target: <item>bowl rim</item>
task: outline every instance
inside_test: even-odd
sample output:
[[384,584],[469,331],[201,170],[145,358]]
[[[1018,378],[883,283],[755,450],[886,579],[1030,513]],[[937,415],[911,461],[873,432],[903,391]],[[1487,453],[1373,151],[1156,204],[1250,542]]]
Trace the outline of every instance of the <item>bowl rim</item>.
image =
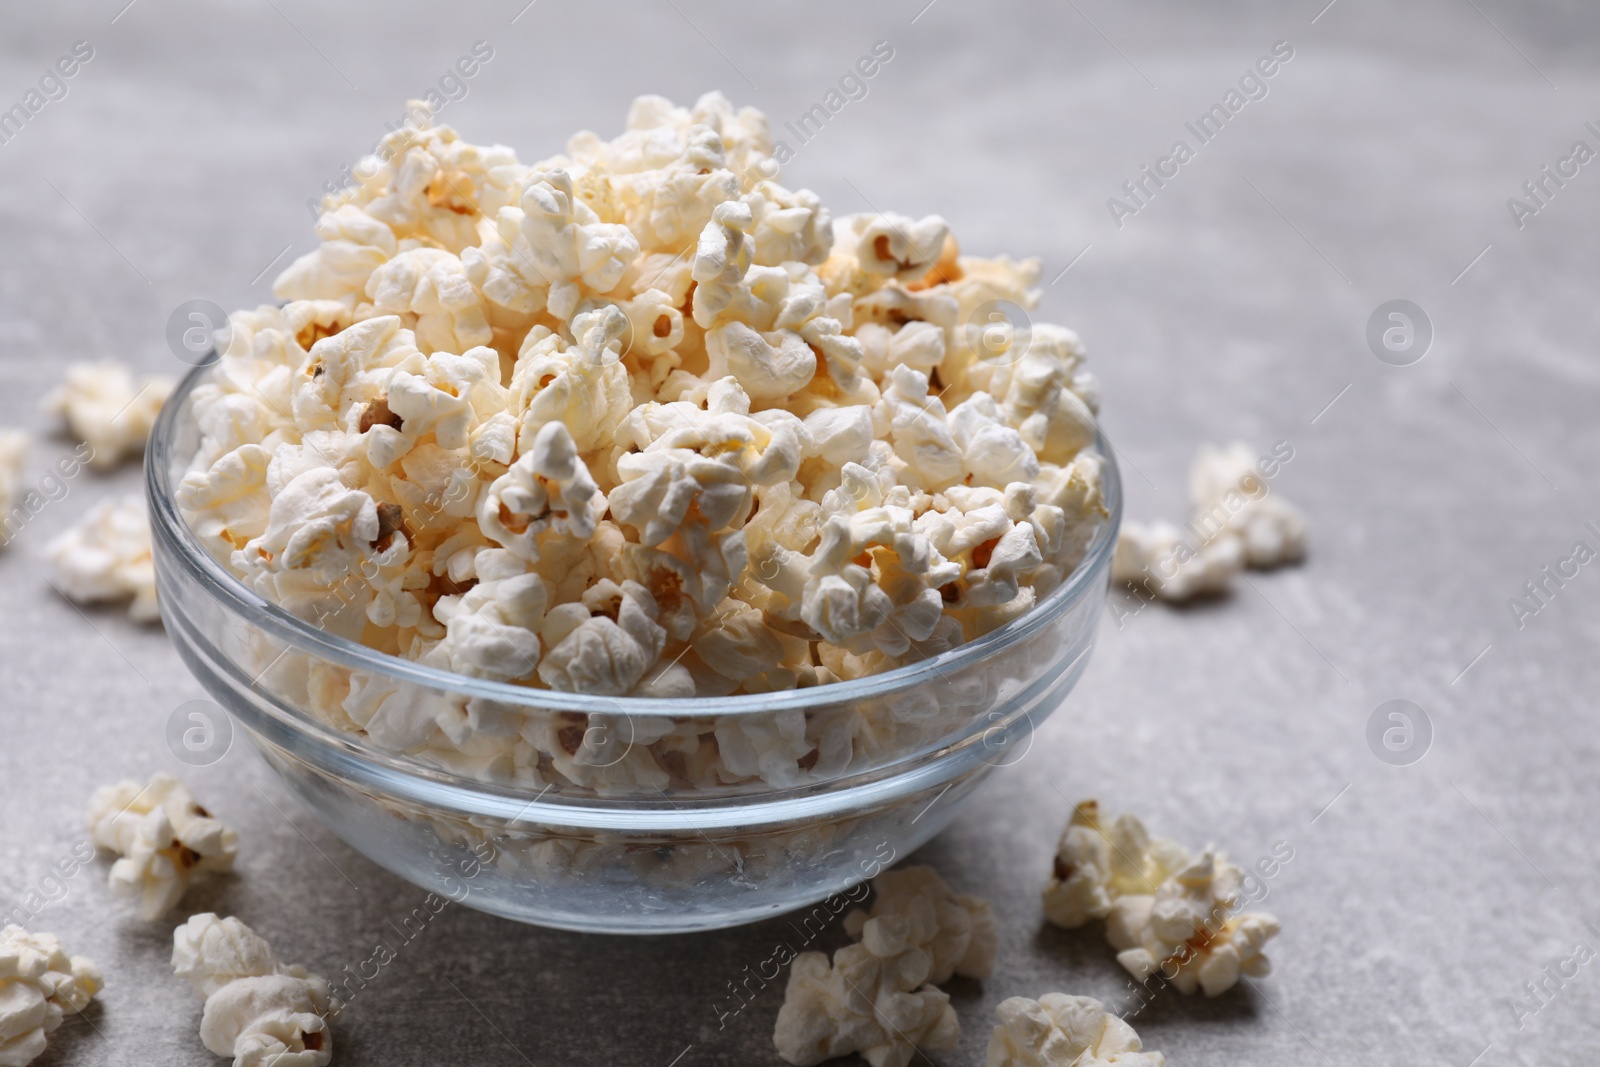
[[316,627],[256,593],[207,551],[177,508],[172,475],[176,432],[192,394],[218,362],[211,358],[188,371],[164,403],[150,435],[145,466],[146,495],[153,537],[175,548],[172,560],[221,607],[291,646],[340,666],[408,684],[533,711],[668,718],[742,716],[885,697],[968,668],[1028,637],[1080,602],[1094,587],[1106,559],[1114,552],[1123,509],[1121,476],[1112,446],[1097,422],[1094,449],[1101,459],[1101,496],[1107,513],[1074,571],[1041,602],[1018,619],[933,657],[865,677],[800,689],[716,697],[650,698],[573,693],[470,677],[386,653]]

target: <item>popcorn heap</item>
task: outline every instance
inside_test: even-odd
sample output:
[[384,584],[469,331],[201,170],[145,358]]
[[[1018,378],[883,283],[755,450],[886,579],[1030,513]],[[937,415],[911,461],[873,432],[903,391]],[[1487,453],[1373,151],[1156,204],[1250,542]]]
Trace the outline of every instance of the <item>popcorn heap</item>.
[[45,546],[45,555],[54,568],[57,588],[71,600],[84,604],[129,601],[129,616],[139,622],[159,621],[150,529],[142,495],[131,494],[98,502],[84,517]]
[[917,1051],[954,1049],[961,1031],[947,994],[936,987],[957,974],[983,979],[994,970],[998,926],[989,904],[973,896],[955,894],[930,867],[908,867],[882,873],[872,881],[877,897],[870,913],[855,911],[846,917],[846,930],[860,941],[836,952],[831,965],[823,952],[807,952],[795,957],[774,1033],[775,1045],[782,1059],[799,1067],[808,1067],[839,1056],[858,1052],[875,1067],[905,1067]]
[[332,1038],[327,1019],[339,1006],[326,980],[299,967],[279,964],[269,944],[240,920],[202,912],[174,931],[172,969],[205,999],[200,1034],[205,1047],[216,1055],[234,1057],[234,1067],[324,1067],[332,1058]]
[[994,1029],[986,1054],[986,1067],[1164,1067],[1166,1060],[1161,1052],[1141,1052],[1141,1040],[1129,1024],[1106,1010],[1100,1001],[1087,997],[1050,993],[1036,1001],[1023,997],[1012,997],[999,1004],[995,1012],[1001,1021]]
[[394,132],[371,181],[329,200],[315,230],[324,242],[278,277],[274,292],[288,303],[234,314],[214,375],[193,393],[202,442],[177,500],[204,545],[260,594],[318,625],[391,653],[471,676],[592,694],[684,697],[779,690],[859,677],[936,654],[1021,616],[1072,573],[1104,516],[1095,441],[1096,386],[1076,335],[1058,326],[967,329],[986,303],[1035,304],[1037,262],[962,257],[943,220],[871,215],[834,220],[813,193],[779,186],[766,118],[713,92],[686,109],[655,96],[635,100],[623,134],[611,142],[580,132],[561,156],[525,166],[508,147],[467,145],[447,126]]
[[231,871],[237,851],[237,834],[203,809],[180,781],[167,774],[156,774],[144,788],[131,779],[96,790],[89,802],[87,824],[95,845],[122,855],[112,866],[109,881],[114,893],[139,896],[141,916],[148,920],[163,916],[181,898],[196,873]]
[[1270,914],[1232,914],[1242,901],[1242,871],[1210,848],[1197,857],[1171,841],[1151,838],[1141,822],[1129,814],[1118,817],[1107,832],[1101,821],[1097,801],[1087,800],[1078,804],[1060,841],[1051,878],[1043,894],[1047,919],[1070,930],[1096,919],[1107,919],[1106,934],[1122,966],[1141,982],[1157,972],[1185,995],[1200,989],[1214,997],[1236,984],[1241,974],[1258,977],[1268,974],[1271,965],[1261,949],[1279,930],[1279,924]]
[[99,969],[86,957],[68,957],[55,937],[48,934],[30,935],[21,926],[9,925],[0,930],[0,1067],[24,1067],[46,1050],[46,1035],[60,1027],[64,1016],[82,1011],[103,985]]
[[1202,447],[1191,467],[1190,492],[1193,515],[1185,531],[1164,520],[1149,524],[1126,522],[1122,525],[1113,564],[1113,582],[1135,584],[1172,603],[1225,592],[1242,568],[1270,569],[1302,559],[1305,551],[1306,520],[1298,509],[1271,492],[1263,475],[1278,468],[1274,458],[1256,456],[1247,445],[1237,442],[1223,448]]
[[160,409],[176,384],[172,378],[152,375],[136,381],[129,368],[113,360],[96,363],[73,363],[68,366],[63,384],[45,398],[41,406],[46,413],[63,416],[70,432],[92,448],[91,464],[106,471],[115,467],[126,457],[141,455]]

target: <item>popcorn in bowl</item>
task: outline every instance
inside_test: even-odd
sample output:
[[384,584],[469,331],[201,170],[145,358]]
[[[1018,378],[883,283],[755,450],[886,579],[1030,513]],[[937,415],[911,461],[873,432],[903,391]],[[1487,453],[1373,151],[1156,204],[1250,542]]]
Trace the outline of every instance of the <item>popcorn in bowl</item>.
[[711,93],[690,109],[640,97],[615,141],[579,133],[564,154],[527,166],[507,147],[469,145],[444,126],[395,133],[372,180],[329,200],[316,228],[323,244],[288,267],[274,285],[284,305],[236,313],[213,377],[194,393],[201,443],[177,500],[208,548],[258,593],[301,617],[390,653],[471,676],[605,696],[715,696],[786,689],[872,674],[930,657],[1021,616],[1072,572],[1105,514],[1093,437],[1094,385],[1076,337],[1060,327],[1020,325],[1006,350],[975,344],[962,319],[995,299],[1032,307],[1038,263],[961,257],[943,219],[869,215],[834,219],[813,193],[779,186],[765,117]]

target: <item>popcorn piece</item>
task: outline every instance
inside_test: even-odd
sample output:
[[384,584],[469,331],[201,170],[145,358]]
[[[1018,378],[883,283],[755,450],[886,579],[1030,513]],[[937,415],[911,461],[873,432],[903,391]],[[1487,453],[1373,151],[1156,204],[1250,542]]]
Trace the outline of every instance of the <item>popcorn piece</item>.
[[231,871],[237,852],[237,835],[198,804],[182,783],[168,774],[158,774],[145,787],[130,779],[96,790],[89,802],[87,824],[95,845],[121,855],[110,871],[110,885],[117,894],[139,896],[141,917],[156,920],[178,902],[196,874]]
[[85,957],[67,957],[57,938],[49,934],[31,935],[20,926],[8,925],[0,930],[0,1067],[24,1067],[46,1050],[46,1035],[60,1027],[64,1017],[82,1011],[104,984],[98,967]]
[[13,430],[0,430],[0,548],[8,543],[13,533],[10,522],[12,508],[19,495],[28,448],[28,437],[24,432]]
[[1163,1067],[1166,1058],[1159,1052],[1143,1052],[1140,1038],[1126,1022],[1106,1010],[1099,1000],[1050,992],[1036,1001],[1023,997],[1012,997],[1000,1003],[995,1011],[1001,1022],[995,1027],[986,1054],[986,1067]]
[[1108,941],[1119,950],[1117,960],[1140,982],[1159,969],[1181,993],[1192,994],[1199,988],[1212,998],[1233,987],[1242,975],[1260,977],[1270,972],[1270,964],[1261,947],[1281,929],[1276,919],[1266,914],[1230,915],[1241,901],[1242,871],[1210,850],[1162,882],[1154,893],[1123,896],[1114,903],[1107,925]]
[[269,945],[239,920],[206,913],[197,915],[174,931],[173,969],[206,999],[199,1036],[207,1049],[218,1056],[233,1057],[235,1067],[325,1067],[332,1058],[332,1036],[327,1019],[340,1009],[327,981],[299,966],[279,965]]
[[554,535],[587,540],[608,503],[577,453],[573,437],[562,422],[545,423],[532,442],[532,448],[490,486],[478,507],[478,522],[486,536],[525,560],[538,561],[540,540]]
[[1196,857],[1171,841],[1151,837],[1137,818],[1125,814],[1105,828],[1096,801],[1078,803],[1058,848],[1052,876],[1044,892],[1045,913],[1050,922],[1071,929],[1101,918],[1107,919],[1106,934],[1124,968],[1141,981],[1158,972],[1184,994],[1200,989],[1214,997],[1236,984],[1240,975],[1265,976],[1271,968],[1262,946],[1281,929],[1276,919],[1266,914],[1233,914],[1242,902],[1242,871],[1211,849]]
[[831,967],[824,953],[810,952],[796,956],[773,1038],[782,1059],[806,1067],[856,1051],[876,1067],[906,1067],[917,1050],[946,1050],[956,1047],[960,1028],[947,996],[934,985],[956,974],[983,978],[992,972],[997,936],[996,923],[990,905],[974,897],[954,894],[930,867],[914,867],[881,873],[873,883],[878,896],[870,913],[857,911],[846,918],[846,930],[861,941],[836,952]]
[[898,967],[899,960],[877,956],[866,944],[855,944],[836,951],[831,967],[825,953],[808,951],[795,957],[774,1032],[774,1043],[781,1058],[797,1067],[809,1067],[837,1057],[858,1053],[875,1067],[907,1067],[917,1051],[948,1051],[958,1046],[959,1024],[947,994],[922,982],[925,957],[915,957]]
[[73,526],[48,543],[43,551],[55,570],[55,584],[61,593],[78,604],[130,600],[129,616],[139,622],[159,621],[149,525],[142,496],[133,494],[100,502]]
[[954,975],[983,979],[993,974],[999,928],[990,904],[970,894],[955,894],[931,866],[912,866],[885,871],[873,879],[874,903],[870,912],[855,911],[846,917],[846,928],[852,935],[872,944],[889,943],[901,938],[920,947],[930,958],[928,981],[939,985]]
[[239,978],[266,976],[280,973],[280,967],[270,945],[240,920],[232,917],[220,918],[213,913],[195,914],[182,926],[175,929],[172,965],[175,974],[189,983],[200,996],[208,997]]
[[1225,592],[1242,567],[1244,554],[1241,541],[1229,532],[1196,549],[1186,542],[1177,527],[1165,522],[1146,524],[1127,522],[1121,528],[1113,562],[1113,582],[1132,584],[1172,603]]
[[863,270],[903,280],[919,279],[927,274],[939,257],[949,232],[948,226],[940,216],[928,216],[918,221],[891,213],[882,215],[856,216],[840,221],[855,237],[853,251]]
[[140,455],[162,405],[176,384],[167,376],[148,376],[137,380],[125,365],[112,361],[96,363],[73,363],[68,366],[63,384],[45,398],[42,404],[44,412],[63,416],[71,433],[92,448],[90,463],[101,470],[113,469],[124,457]]
[[1232,535],[1242,543],[1244,563],[1251,568],[1268,569],[1301,560],[1305,554],[1306,522],[1302,512],[1272,492],[1262,473],[1273,461],[1257,458],[1245,443],[1239,442],[1220,448],[1202,447],[1190,468],[1190,492],[1193,511],[1190,527],[1207,546]]
[[1108,915],[1116,898],[1129,894],[1152,893],[1166,878],[1189,862],[1188,854],[1174,842],[1151,837],[1136,817],[1125,814],[1104,827],[1096,800],[1084,800],[1077,805],[1059,843],[1050,881],[1044,892],[1045,913],[1050,922],[1070,930]]

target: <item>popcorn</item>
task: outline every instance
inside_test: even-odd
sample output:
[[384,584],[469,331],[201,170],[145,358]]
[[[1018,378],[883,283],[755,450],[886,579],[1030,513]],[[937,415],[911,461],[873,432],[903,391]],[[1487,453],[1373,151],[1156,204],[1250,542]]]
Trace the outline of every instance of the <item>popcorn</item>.
[[[470,146],[421,108],[413,127],[390,135],[360,184],[327,199],[316,229],[321,245],[286,268],[273,287],[283,304],[234,314],[222,355],[192,395],[201,442],[176,496],[207,550],[261,596],[333,633],[436,668],[537,689],[677,699],[786,690],[891,670],[940,653],[1021,617],[1073,573],[1106,518],[1093,419],[1098,394],[1076,335],[1039,322],[994,354],[965,325],[987,301],[1037,304],[1038,263],[963,256],[943,219],[872,214],[836,220],[815,193],[781,185],[766,118],[709,93],[689,108],[642,96],[615,139],[579,132],[560,155],[526,164],[505,146]],[[478,703],[424,700],[340,667],[315,680],[315,707],[331,726],[454,769],[524,782],[555,776],[591,789],[719,787],[757,780],[788,784],[840,773],[890,735],[934,731],[935,717],[971,713],[934,702],[889,713],[874,707],[825,724],[789,714],[633,725],[629,753],[615,762],[587,741],[591,728],[554,716],[526,723]]]
[[21,485],[28,448],[28,437],[23,431],[0,430],[0,547],[9,542],[12,532],[9,528],[10,514]]
[[1150,837],[1140,821],[1129,815],[1120,816],[1106,830],[1094,800],[1079,803],[1059,844],[1051,879],[1043,893],[1046,916],[1052,923],[1071,929],[1096,919],[1106,919],[1106,935],[1123,967],[1141,982],[1157,972],[1185,995],[1200,989],[1213,998],[1236,984],[1241,975],[1265,976],[1271,965],[1261,948],[1281,929],[1276,919],[1266,914],[1233,914],[1242,902],[1242,871],[1211,848],[1196,857],[1174,842]]
[[327,1019],[340,1009],[327,981],[299,966],[280,965],[268,944],[240,920],[203,912],[175,930],[172,968],[206,1000],[199,1034],[205,1047],[218,1056],[233,1057],[235,1067],[325,1067],[332,1058],[332,1038]]
[[839,229],[854,237],[853,252],[862,269],[869,273],[886,275],[901,280],[919,279],[928,272],[940,255],[949,232],[947,224],[938,216],[929,216],[917,221],[891,213],[882,215],[856,216],[840,220]]
[[871,912],[854,912],[846,918],[846,930],[860,942],[837,951],[830,966],[826,954],[808,951],[795,958],[773,1038],[781,1058],[800,1067],[809,1066],[857,1051],[875,1067],[906,1067],[917,1051],[954,1049],[959,1038],[959,1025],[947,995],[935,987],[955,974],[981,978],[992,973],[998,931],[990,905],[974,897],[954,894],[930,867],[913,867],[881,874],[872,882],[878,895]]
[[1021,996],[1007,999],[996,1007],[999,1024],[995,1027],[986,1054],[986,1067],[1163,1067],[1166,1058],[1159,1052],[1143,1052],[1140,1038],[1126,1022],[1107,1011],[1099,1000],[1050,992],[1036,1001]]
[[46,413],[63,416],[70,432],[91,447],[90,463],[102,470],[114,469],[124,457],[140,455],[162,405],[177,383],[167,376],[148,376],[137,380],[125,365],[112,361],[68,364],[64,383],[46,397],[41,406]]
[[83,956],[68,957],[55,937],[49,934],[31,935],[20,926],[8,925],[0,930],[0,1067],[24,1067],[46,1051],[46,1035],[59,1027],[65,1016],[81,1012],[104,985],[98,966]]
[[1164,600],[1178,602],[1225,592],[1242,568],[1244,561],[1241,541],[1231,534],[1225,534],[1196,549],[1187,542],[1177,527],[1165,522],[1146,524],[1126,522],[1120,530],[1113,562],[1113,582],[1136,584]]
[[1162,599],[1177,602],[1227,591],[1233,579],[1243,568],[1269,569],[1304,558],[1307,522],[1297,508],[1271,493],[1264,476],[1276,471],[1276,459],[1256,458],[1246,444],[1235,443],[1223,448],[1202,447],[1190,469],[1190,494],[1193,513],[1186,527],[1188,538],[1171,523],[1123,524],[1113,563],[1113,581],[1138,584]]
[[99,502],[74,525],[47,544],[44,551],[55,572],[55,585],[69,600],[84,604],[129,600],[129,617],[140,622],[159,622],[149,525],[142,495],[132,494]]
[[115,893],[139,896],[141,917],[151,921],[165,914],[178,902],[196,874],[231,871],[237,851],[237,835],[198,804],[182,783],[168,774],[157,774],[145,787],[130,779],[96,790],[89,802],[87,824],[95,845],[121,855],[111,868],[110,885]]
[[1305,553],[1306,520],[1299,510],[1272,492],[1258,469],[1261,462],[1246,444],[1239,442],[1220,448],[1202,447],[1191,466],[1190,492],[1193,515],[1190,526],[1208,544],[1233,535],[1242,543],[1244,563],[1251,568],[1268,569],[1300,560]]
[[213,913],[201,913],[190,917],[184,925],[175,929],[172,965],[175,974],[189,983],[200,996],[209,997],[236,979],[278,974],[279,966],[270,945],[240,920],[232,917],[220,918]]
[[1117,960],[1139,981],[1160,969],[1180,992],[1191,995],[1198,988],[1211,998],[1234,986],[1242,975],[1263,976],[1270,972],[1270,962],[1260,950],[1281,928],[1272,916],[1263,914],[1227,915],[1240,904],[1242,872],[1209,850],[1161,883],[1154,894],[1127,895],[1116,900],[1107,923],[1108,941],[1119,950]]
[[996,918],[988,902],[969,894],[954,894],[930,866],[913,866],[883,872],[873,879],[874,905],[869,912],[854,911],[846,917],[845,927],[851,935],[876,944],[903,938],[919,945],[930,958],[928,981],[939,984],[956,975],[982,979],[990,976],[994,967],[998,933]]

